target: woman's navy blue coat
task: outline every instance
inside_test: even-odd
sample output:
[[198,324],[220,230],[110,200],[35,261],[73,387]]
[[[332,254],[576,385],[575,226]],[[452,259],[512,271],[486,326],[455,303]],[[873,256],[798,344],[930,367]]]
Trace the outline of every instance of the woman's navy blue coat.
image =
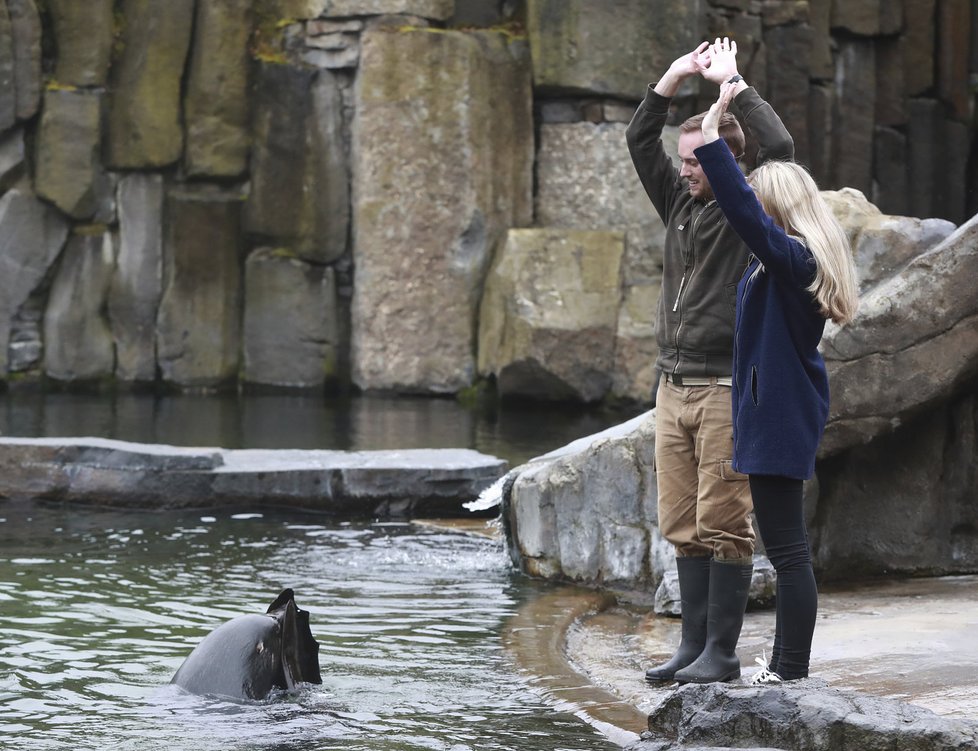
[[813,475],[816,451],[826,423],[829,405],[829,387],[824,362],[817,348],[824,330],[825,320],[808,288],[817,272],[811,251],[796,238],[788,235],[764,212],[724,141],[719,139],[696,149],[695,154],[708,178],[717,201],[731,225],[754,254],[737,289],[732,399],[734,432],[733,468],[743,473],[807,479]]

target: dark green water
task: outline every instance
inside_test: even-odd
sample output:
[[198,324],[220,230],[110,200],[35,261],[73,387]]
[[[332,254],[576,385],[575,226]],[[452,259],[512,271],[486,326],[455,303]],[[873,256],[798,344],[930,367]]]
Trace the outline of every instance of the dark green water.
[[[513,663],[501,645],[500,630],[522,602],[539,594],[539,585],[512,574],[502,545],[485,538],[436,531],[407,524],[351,524],[310,516],[124,513],[92,508],[0,504],[0,749],[162,749],[177,750],[246,749],[280,751],[441,749],[445,751],[610,749],[615,747],[574,716],[554,710]],[[167,683],[194,645],[218,624],[243,613],[260,613],[283,587],[293,587],[299,605],[310,611],[313,634],[321,645],[322,684],[260,702],[237,703],[189,695]]]
[[326,398],[310,395],[280,395],[160,396],[129,394],[99,396],[15,390],[0,394],[0,433],[7,436],[34,437],[94,436],[147,443],[232,448],[284,448],[350,450],[430,448],[470,448],[510,461],[512,466],[633,417],[638,411],[614,412],[563,405],[509,404],[466,408],[453,399],[389,397]]

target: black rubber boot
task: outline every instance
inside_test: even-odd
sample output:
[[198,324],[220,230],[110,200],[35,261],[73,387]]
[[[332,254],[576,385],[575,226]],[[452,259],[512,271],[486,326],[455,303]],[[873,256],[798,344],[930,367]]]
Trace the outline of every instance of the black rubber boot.
[[740,661],[735,651],[741,630],[750,586],[753,568],[753,564],[725,563],[714,560],[711,562],[706,646],[696,660],[687,667],[676,672],[674,678],[679,683],[705,683],[729,681],[741,677]]
[[671,659],[664,664],[648,669],[645,675],[646,681],[653,683],[671,682],[676,671],[687,666],[697,658],[706,644],[707,630],[707,612],[709,593],[711,558],[707,556],[688,556],[676,558],[681,604],[682,624],[680,645]]

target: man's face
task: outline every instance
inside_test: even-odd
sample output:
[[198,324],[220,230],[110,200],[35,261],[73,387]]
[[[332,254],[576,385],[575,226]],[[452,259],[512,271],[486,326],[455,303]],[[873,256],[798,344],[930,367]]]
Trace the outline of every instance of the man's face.
[[705,201],[709,201],[714,197],[708,180],[700,164],[694,154],[694,150],[705,143],[702,132],[697,130],[686,133],[681,133],[678,140],[678,154],[681,161],[680,177],[687,179],[690,194],[693,198]]

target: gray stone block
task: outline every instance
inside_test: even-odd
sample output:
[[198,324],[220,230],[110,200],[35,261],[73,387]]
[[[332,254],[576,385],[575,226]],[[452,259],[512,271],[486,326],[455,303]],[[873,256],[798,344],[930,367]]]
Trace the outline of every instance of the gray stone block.
[[133,173],[123,177],[118,184],[119,228],[119,245],[117,261],[108,296],[108,312],[116,348],[116,377],[124,381],[154,381],[156,376],[156,322],[163,286],[163,215],[164,193],[163,179],[160,175]]
[[251,254],[246,261],[243,336],[243,380],[254,383],[300,388],[321,387],[327,380],[336,378],[339,342],[339,314],[334,270],[330,268],[309,264],[291,254],[271,249],[260,249]]
[[167,218],[164,240],[164,285],[157,323],[157,360],[163,380],[182,387],[206,389],[221,386],[237,376],[240,350],[241,269],[240,256],[241,201],[239,196],[217,193],[200,188],[196,190],[170,190],[164,207]]
[[[356,107],[358,124],[354,148],[354,181],[357,187],[354,247],[356,282],[352,306],[352,378],[362,388],[451,394],[471,384],[476,377],[475,340],[481,284],[494,248],[508,227],[527,225],[531,218],[533,139],[528,47],[500,33],[420,30],[369,30],[362,36]],[[429,71],[437,65],[440,83],[433,87]]]
[[44,369],[47,376],[60,381],[84,381],[110,377],[114,370],[114,347],[110,327],[104,312],[115,261],[115,248],[112,234],[102,228],[75,233],[70,237],[53,280],[44,317]]

